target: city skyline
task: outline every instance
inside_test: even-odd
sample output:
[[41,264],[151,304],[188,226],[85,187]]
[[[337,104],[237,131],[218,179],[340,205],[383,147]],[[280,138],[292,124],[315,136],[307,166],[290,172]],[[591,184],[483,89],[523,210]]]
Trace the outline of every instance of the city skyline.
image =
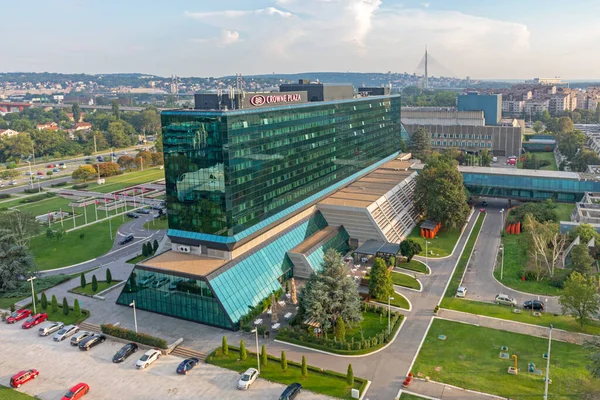
[[[568,14],[554,2],[531,1],[524,4],[515,0],[481,2],[461,0],[448,4],[442,1],[352,0],[225,0],[220,3],[184,0],[165,8],[148,8],[146,3],[133,1],[122,4],[112,0],[99,4],[65,0],[52,5],[41,3],[33,7],[13,2],[2,7],[6,15],[28,16],[27,30],[23,32],[23,18],[7,18],[6,32],[19,32],[18,39],[3,41],[0,47],[4,56],[0,62],[0,71],[87,73],[138,72],[166,76],[173,74],[184,76],[224,76],[240,72],[245,75],[320,71],[383,72],[416,72],[426,46],[434,59],[444,66],[430,65],[430,74],[481,79],[525,79],[537,76],[555,76],[576,80],[599,78],[594,67],[596,59],[588,50],[588,43],[600,34],[593,17],[600,9],[600,5],[584,0],[571,1]],[[565,15],[574,23],[565,24]]]

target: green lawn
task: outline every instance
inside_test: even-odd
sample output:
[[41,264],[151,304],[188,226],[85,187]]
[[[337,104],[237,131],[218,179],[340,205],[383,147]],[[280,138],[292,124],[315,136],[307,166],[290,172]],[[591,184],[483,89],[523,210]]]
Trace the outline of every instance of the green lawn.
[[[382,332],[382,330],[387,329],[388,320],[387,315],[383,315],[370,311],[364,311],[362,314],[363,320],[360,324],[352,328],[346,327],[346,342],[352,342],[352,339],[357,340],[361,340],[361,331],[363,339],[369,339]],[[334,331],[331,331],[327,334],[330,334]]]
[[0,399],[5,400],[22,400],[35,399],[35,397],[30,396],[13,389],[0,385]]
[[113,280],[109,285],[106,281],[98,281],[98,287],[96,291],[95,292],[92,290],[92,286],[91,281],[87,283],[85,288],[77,287],[71,290],[72,292],[92,296],[115,285],[119,283],[121,281],[117,281]]
[[424,400],[425,398],[418,396],[413,395],[406,393],[403,392],[400,397],[400,400]]
[[0,309],[10,309],[10,306],[23,299],[29,296],[23,296],[21,297],[0,297]]
[[391,275],[393,283],[397,285],[418,290],[421,290],[421,285],[416,279],[411,276],[407,275],[403,273],[392,272]]
[[[338,398],[347,399],[351,399],[351,388],[347,383],[344,375],[336,375],[333,373],[324,373],[315,368],[309,367],[308,375],[306,378],[302,377],[301,368],[288,360],[288,368],[286,372],[282,372],[281,366],[279,360],[273,357],[269,359],[266,366],[261,366],[261,372],[260,377],[270,381],[280,383],[286,385],[296,382],[301,383],[304,390],[315,392]],[[239,372],[243,372],[249,368],[256,368],[257,365],[256,354],[248,351],[246,361],[240,361],[239,353],[236,348],[230,346],[228,355],[224,356],[219,348],[211,353],[206,360],[207,363],[216,365],[221,367]],[[362,380],[355,378],[353,388],[360,389],[363,382]],[[252,340],[247,340],[246,347],[252,347]],[[345,369],[346,362],[340,361],[345,366],[340,366],[340,369]],[[310,359],[307,357],[307,364],[310,364]]]
[[[554,156],[554,153],[550,151],[551,152],[532,152],[531,155],[535,154],[537,160],[540,161],[547,161],[551,164],[537,169],[542,170],[556,171],[558,170]],[[522,162],[518,160],[517,163],[517,168],[519,169],[523,169]]]
[[[435,319],[432,324],[411,372],[416,375],[421,372],[433,380],[512,399],[542,398],[544,387],[543,377],[528,372],[528,363],[532,362],[545,373],[546,360],[541,356],[547,352],[548,343],[546,339],[443,320]],[[600,390],[600,380],[592,378],[586,368],[588,362],[586,349],[581,346],[562,342],[552,341],[550,378],[553,382],[549,386],[549,399],[568,399],[581,398],[581,391],[584,386],[597,394]],[[513,365],[513,361],[499,358],[499,354],[502,346],[508,346],[509,356],[515,354],[518,358],[519,375],[510,375],[507,372],[508,367]],[[439,340],[438,335],[446,335],[446,340]]]
[[522,309],[520,314],[513,313],[513,308],[505,306],[456,298],[451,299],[444,299],[443,304],[443,308],[475,314],[532,324],[546,327],[551,324],[558,329],[562,329],[567,331],[580,332],[596,335],[600,335],[600,321],[592,321],[585,325],[582,332],[578,323],[572,316],[562,315],[555,315],[543,312],[539,318],[532,315],[531,311]]
[[[51,309],[51,296],[48,300],[48,305],[46,310],[42,309],[41,305],[38,304],[36,307],[38,313],[48,313],[48,321],[58,322],[62,322],[66,325],[74,324],[78,324],[82,322],[90,316],[89,311],[87,310],[81,309],[81,315],[77,317],[73,311],[73,304],[69,304],[70,311],[68,315],[64,315],[62,309],[62,298],[57,298],[58,304],[58,310],[55,314]],[[30,304],[29,304],[24,307],[33,310],[31,302]],[[38,300],[41,298],[38,296]]]
[[[428,257],[433,258],[444,257],[451,254],[461,233],[459,228],[447,231],[441,230],[434,239],[428,239],[427,251],[430,253]],[[426,248],[425,243],[425,238],[420,236],[420,230],[419,226],[416,226],[407,238],[414,240],[420,244],[422,248],[422,252],[418,254],[424,257]]]
[[[126,217],[124,222],[121,217],[111,217],[112,229],[112,239],[109,234],[109,224],[108,220],[91,225],[68,233],[58,242],[54,239],[47,239],[44,234],[35,237],[31,239],[30,246],[36,264],[40,270],[45,270],[58,268],[83,262],[95,258],[104,254],[112,248],[114,238],[116,234],[118,227],[129,220]],[[83,239],[79,236],[83,234]]]
[[168,228],[168,220],[166,217],[162,217],[154,220],[154,222],[151,221],[144,224],[144,229],[157,230],[167,230]]
[[498,263],[494,272],[494,277],[510,288],[524,292],[533,294],[559,296],[562,290],[556,287],[551,286],[548,279],[543,279],[539,282],[534,280],[521,281],[524,273],[524,267],[528,261],[528,245],[525,239],[526,232],[519,235],[505,235],[502,239],[504,246],[504,258],[503,277],[500,281],[501,263],[501,253]]
[[[34,195],[29,195],[23,196],[6,201],[0,203],[0,209],[16,207],[34,204],[38,202],[26,203],[22,203],[22,200],[32,197],[38,196],[40,194],[32,194]],[[51,196],[53,195],[49,192],[42,192],[41,195],[46,195],[50,194]],[[45,201],[48,199],[51,199],[55,197],[49,197],[45,199],[39,201]]]
[[569,203],[556,203],[556,205],[555,212],[557,217],[556,220],[557,222],[564,221],[571,221],[570,216],[575,207],[575,204]]
[[466,244],[463,252],[458,262],[445,294],[445,297],[442,304],[447,300],[454,297],[462,279],[463,274],[467,266],[467,263],[470,257],[485,217],[485,213],[480,213],[478,216],[472,231]]
[[122,175],[106,178],[105,183],[106,184],[100,185],[94,182],[90,182],[88,187],[84,190],[94,191],[96,192],[107,193],[123,189],[127,187],[162,179],[164,179],[164,171],[154,166],[154,168],[128,173]]
[[[54,197],[32,203],[25,204],[21,204],[14,207],[23,212],[27,212],[35,216],[46,214],[53,211],[57,212],[61,209],[66,212],[72,213],[72,209],[69,205],[72,200],[60,197]],[[93,215],[93,208],[92,213]]]
[[[410,306],[408,301],[404,296],[397,292],[395,292],[392,297],[394,297],[394,299],[390,301],[390,305],[393,306],[408,310]],[[372,299],[372,301],[387,305],[388,303],[388,299]]]
[[397,265],[397,268],[399,268],[418,272],[426,274],[429,274],[429,271],[424,263],[417,261],[413,259],[409,262],[402,262]]

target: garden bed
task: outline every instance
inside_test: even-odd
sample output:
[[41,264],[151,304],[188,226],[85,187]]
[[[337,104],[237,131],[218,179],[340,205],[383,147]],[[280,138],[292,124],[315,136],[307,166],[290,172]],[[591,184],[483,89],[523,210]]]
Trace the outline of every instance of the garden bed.
[[430,271],[429,270],[425,264],[416,260],[413,259],[409,262],[399,262],[396,266],[397,268],[414,271],[417,272],[429,275]]
[[[390,305],[394,307],[403,308],[401,309],[409,310],[410,309],[410,305],[407,299],[401,294],[397,292],[394,292],[393,296],[392,296],[394,299],[390,301]],[[371,301],[380,304],[387,306],[388,304],[388,300],[386,299],[376,299],[372,298]]]
[[70,292],[91,297],[103,291],[120,283],[122,281],[114,280],[109,284],[105,281],[98,281],[98,287],[96,291],[92,291],[92,283],[87,283],[84,289],[80,286],[79,286],[69,290]]
[[391,272],[391,276],[393,284],[396,285],[417,290],[421,290],[421,284],[413,277],[404,273],[396,272]]

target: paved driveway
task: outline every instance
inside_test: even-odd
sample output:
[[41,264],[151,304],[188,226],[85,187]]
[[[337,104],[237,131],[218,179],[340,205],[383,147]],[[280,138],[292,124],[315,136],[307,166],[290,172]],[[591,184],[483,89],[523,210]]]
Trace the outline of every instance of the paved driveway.
[[502,208],[507,209],[508,204],[507,200],[493,199],[485,199],[488,203],[487,216],[483,225],[472,256],[462,283],[468,289],[467,298],[475,300],[492,302],[497,294],[501,293],[506,294],[516,299],[520,308],[525,300],[539,299],[545,302],[547,311],[555,313],[561,313],[561,308],[556,297],[529,295],[502,286],[492,275],[496,262],[498,249],[500,244],[500,235],[502,224],[502,215],[500,211]]
[[[36,368],[41,372],[39,378],[23,385],[20,390],[45,400],[60,398],[68,388],[79,382],[87,382],[91,389],[85,399],[142,399],[146,400],[179,399],[257,399],[278,399],[285,386],[259,379],[250,390],[243,392],[236,390],[236,383],[239,377],[237,373],[205,364],[198,366],[187,376],[176,375],[175,370],[181,359],[173,356],[163,356],[151,366],[144,370],[135,369],[134,364],[141,351],[120,364],[113,364],[111,360],[113,355],[123,344],[109,340],[87,352],[83,352],[65,342],[58,343],[47,337],[39,337],[36,330],[22,330],[19,324],[12,325],[0,324],[0,384],[8,386],[11,375],[23,369]],[[304,392],[297,399],[326,399],[327,397]]]

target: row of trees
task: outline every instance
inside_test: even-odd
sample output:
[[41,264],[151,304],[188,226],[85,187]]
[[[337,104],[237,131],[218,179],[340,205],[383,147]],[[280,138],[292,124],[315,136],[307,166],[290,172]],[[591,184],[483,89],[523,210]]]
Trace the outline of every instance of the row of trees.
[[134,157],[123,155],[116,162],[102,162],[91,165],[83,165],[77,168],[72,174],[72,179],[84,181],[98,177],[108,177],[118,175],[122,173],[121,169],[126,169],[130,170],[134,169],[138,169],[142,167],[152,167],[164,164],[163,153],[145,151],[141,151]]
[[[40,305],[42,310],[47,311],[50,305],[51,313],[57,313],[59,308],[57,298],[53,294],[49,305],[45,292],[42,292],[41,299],[39,302],[35,298],[36,304]],[[62,304],[61,308],[64,315],[69,315],[71,311],[67,301],[66,297],[63,297]],[[77,299],[74,299],[73,312],[77,317],[81,317],[81,310],[80,305]]]

